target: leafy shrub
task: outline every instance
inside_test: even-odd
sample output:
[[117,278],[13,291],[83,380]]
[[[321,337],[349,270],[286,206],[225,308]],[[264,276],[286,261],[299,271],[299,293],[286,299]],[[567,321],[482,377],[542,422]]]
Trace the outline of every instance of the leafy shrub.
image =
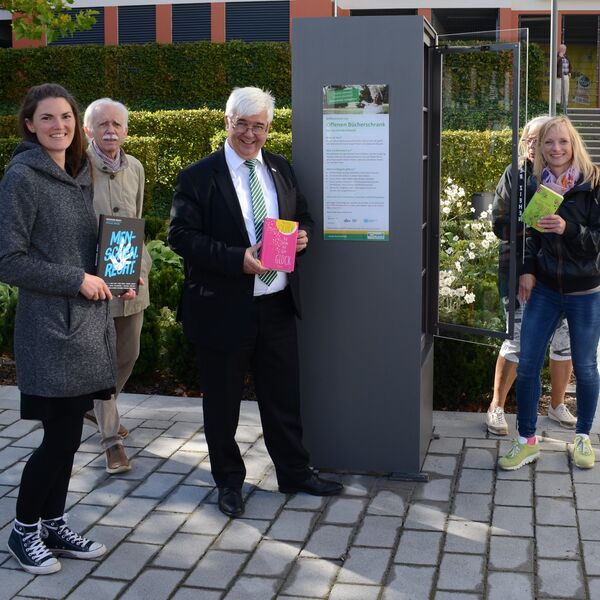
[[511,130],[491,131],[471,131],[459,130],[457,131],[445,131],[442,136],[442,144],[443,148],[441,169],[443,180],[450,177],[458,187],[465,189],[467,199],[477,192],[493,192],[503,172],[511,160],[512,146],[512,134]]
[[[167,325],[171,327],[170,322],[164,318],[161,311],[165,306],[172,311],[177,311],[181,287],[184,277],[181,257],[176,254],[161,240],[153,240],[146,245],[153,261],[153,265],[149,275],[149,281],[151,302],[145,313],[143,329],[142,328],[140,355],[134,369],[134,374],[152,374],[158,367],[168,365],[168,363],[162,363],[164,351],[162,344],[165,338],[161,329]],[[170,334],[171,340],[174,335]]]
[[488,340],[491,345],[484,345],[442,338],[436,338],[434,346],[434,396],[433,403],[434,409],[461,410],[487,410],[487,396],[491,392],[494,376],[495,364],[499,347],[499,341]]
[[3,83],[0,99],[0,108],[9,113],[16,112],[28,88],[47,81],[56,81],[65,86],[83,106],[100,97],[107,96],[117,99],[133,109],[176,109],[202,106],[223,107],[233,86],[254,85],[271,90],[280,104],[289,105],[291,101],[291,65],[289,44],[280,42],[263,42],[249,43],[231,41],[226,43],[196,42],[181,44],[137,44],[110,46],[81,45],[18,49],[0,49],[0,79]]
[[502,309],[497,288],[498,256],[498,240],[493,232],[487,210],[477,218],[473,218],[474,209],[462,190],[449,179],[441,199],[440,224],[440,249],[439,314],[442,321],[503,331]]

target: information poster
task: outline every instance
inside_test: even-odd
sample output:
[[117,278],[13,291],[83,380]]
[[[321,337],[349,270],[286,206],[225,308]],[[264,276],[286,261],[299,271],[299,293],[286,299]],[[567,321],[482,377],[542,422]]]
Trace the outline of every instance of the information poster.
[[324,184],[324,240],[389,241],[389,101],[388,84],[347,84],[343,85],[328,85],[323,88],[323,162]]

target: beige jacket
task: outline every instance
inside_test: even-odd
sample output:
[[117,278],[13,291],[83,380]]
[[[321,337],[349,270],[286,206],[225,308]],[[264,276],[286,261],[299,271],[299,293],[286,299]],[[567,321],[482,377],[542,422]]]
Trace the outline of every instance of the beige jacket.
[[[145,177],[143,167],[139,160],[126,153],[123,166],[116,174],[109,171],[94,151],[90,145],[87,149],[87,153],[93,167],[94,208],[97,215],[101,214],[128,217],[142,218],[144,185]],[[112,316],[117,317],[133,315],[143,310],[149,305],[149,282],[148,275],[153,262],[145,246],[142,255],[141,275],[144,280],[145,285],[139,286],[136,298],[132,300],[126,301],[115,298],[110,303]]]

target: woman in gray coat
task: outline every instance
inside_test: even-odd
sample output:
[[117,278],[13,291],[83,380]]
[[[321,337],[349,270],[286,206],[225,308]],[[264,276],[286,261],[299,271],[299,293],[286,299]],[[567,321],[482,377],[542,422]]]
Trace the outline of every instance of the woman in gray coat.
[[95,558],[105,553],[105,546],[82,537],[67,526],[64,510],[74,455],[80,443],[84,413],[93,407],[93,398],[109,398],[115,386],[114,328],[108,305],[111,294],[103,280],[95,276],[97,224],[92,202],[92,183],[75,101],[63,87],[55,84],[44,84],[30,89],[23,102],[18,120],[23,143],[18,146],[0,184],[0,280],[19,287],[19,296],[15,327],[15,354],[18,384],[21,394],[21,418],[42,420],[44,431],[42,443],[31,455],[23,471],[16,507],[16,520],[8,542],[9,551],[26,571],[36,574],[52,573],[62,568],[53,554],[64,554],[78,558]]

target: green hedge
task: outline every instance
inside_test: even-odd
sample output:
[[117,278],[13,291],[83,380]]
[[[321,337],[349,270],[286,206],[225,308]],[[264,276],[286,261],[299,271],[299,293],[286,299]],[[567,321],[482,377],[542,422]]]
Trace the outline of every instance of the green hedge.
[[[145,134],[141,136],[130,136],[125,143],[125,150],[138,158],[144,166],[146,173],[145,213],[167,219],[177,174],[186,166],[207,155],[222,144],[226,137],[222,124],[222,116],[219,112],[204,109],[197,111],[177,111],[172,114],[165,113],[167,125],[160,123],[160,113],[132,113],[131,130]],[[475,192],[493,191],[511,157],[511,133],[507,130],[493,132],[467,131],[445,131],[442,137],[443,153],[442,178],[450,177],[460,186],[464,188],[468,198]],[[292,148],[292,137],[288,127],[291,123],[291,110],[284,109],[276,111],[275,127],[268,140],[265,148],[283,155],[291,160]],[[2,171],[18,141],[18,138],[0,139],[0,167]]]
[[451,177],[457,185],[465,189],[468,199],[474,192],[493,192],[504,170],[511,160],[512,142],[512,133],[509,129],[499,131],[445,131],[442,136],[442,161],[441,170],[443,179]]
[[101,96],[110,96],[135,109],[191,108],[201,106],[223,107],[232,88],[253,85],[271,90],[281,105],[291,104],[291,64],[289,43],[265,42],[248,43],[232,41],[224,43],[199,42],[180,44],[140,44],[109,46],[79,45],[21,49],[0,49],[0,79],[2,86],[0,93],[0,113],[15,113],[29,86],[49,81],[61,82],[83,106]]

